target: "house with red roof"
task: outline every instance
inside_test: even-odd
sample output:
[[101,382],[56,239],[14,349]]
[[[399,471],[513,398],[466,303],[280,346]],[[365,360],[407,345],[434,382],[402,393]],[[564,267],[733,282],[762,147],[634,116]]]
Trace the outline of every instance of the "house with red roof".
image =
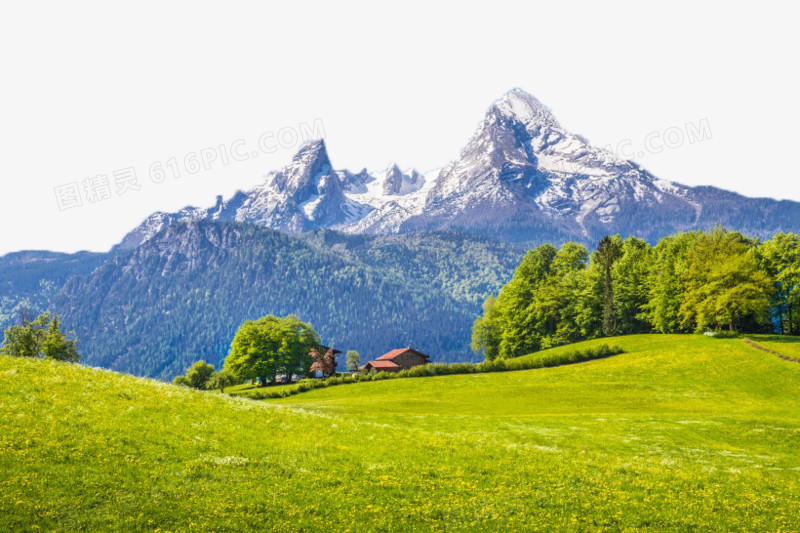
[[410,347],[402,349],[395,349],[381,356],[374,360],[367,362],[363,369],[367,372],[374,370],[380,372],[394,372],[420,365],[430,363],[430,357]]

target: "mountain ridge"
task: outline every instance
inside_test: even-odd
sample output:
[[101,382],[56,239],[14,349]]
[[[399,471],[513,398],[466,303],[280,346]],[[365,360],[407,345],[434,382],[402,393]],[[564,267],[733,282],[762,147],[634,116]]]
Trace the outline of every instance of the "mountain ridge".
[[385,234],[448,230],[488,236],[504,241],[530,246],[547,241],[573,240],[591,245],[606,234],[636,235],[652,242],[680,230],[707,229],[717,224],[758,238],[782,231],[800,231],[800,202],[748,197],[713,187],[691,187],[656,177],[631,160],[624,160],[563,128],[549,108],[521,89],[515,87],[489,107],[479,127],[456,159],[434,174],[425,175],[413,169],[403,170],[394,163],[382,174],[333,168],[324,139],[306,142],[285,168],[269,172],[263,182],[248,191],[239,191],[226,201],[219,196],[215,205],[208,209],[189,207],[174,213],[154,213],[125,237],[119,247],[132,249],[175,221],[206,219],[251,223],[295,234],[326,228],[354,234]]

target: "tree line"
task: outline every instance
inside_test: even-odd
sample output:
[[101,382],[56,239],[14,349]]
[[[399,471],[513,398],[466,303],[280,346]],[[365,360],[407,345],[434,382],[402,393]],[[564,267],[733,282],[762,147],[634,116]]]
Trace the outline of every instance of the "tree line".
[[685,333],[710,331],[800,333],[800,239],[797,235],[780,233],[765,243],[718,227],[712,230],[681,233],[662,239],[654,247],[637,238],[604,237],[592,254],[582,245],[570,241],[559,248],[546,244],[528,251],[518,266],[512,279],[496,295],[485,299],[482,315],[473,324],[472,348],[489,360],[519,356],[539,350],[597,337],[642,333]]
[[[217,371],[214,366],[202,360],[195,362],[186,373],[175,377],[173,383],[199,389],[218,389],[223,392],[226,387],[247,381],[258,382],[262,387],[275,382],[280,378],[288,382],[295,376],[308,377],[318,372],[325,377],[335,376],[337,370],[336,351],[321,344],[319,335],[309,323],[303,322],[294,314],[283,318],[272,315],[268,315],[256,320],[247,321],[241,325],[235,335],[222,369]],[[346,365],[351,372],[358,371],[360,363],[359,353],[350,349],[346,355]]]

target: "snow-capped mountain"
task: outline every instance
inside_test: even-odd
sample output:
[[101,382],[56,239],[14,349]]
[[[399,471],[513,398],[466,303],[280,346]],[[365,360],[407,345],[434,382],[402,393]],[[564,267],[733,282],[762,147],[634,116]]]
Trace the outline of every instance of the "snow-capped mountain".
[[[134,248],[168,226],[178,221],[203,219],[222,220],[250,223],[291,233],[301,233],[321,228],[330,228],[353,232],[363,225],[366,233],[396,233],[404,220],[422,210],[426,190],[426,178],[414,169],[404,172],[395,163],[376,177],[365,169],[357,173],[333,169],[323,140],[316,140],[303,145],[286,168],[268,173],[262,183],[249,191],[240,191],[227,201],[219,197],[212,208],[187,207],[175,213],[156,212],[125,237],[119,247]],[[398,210],[404,215],[392,218],[391,211]]]
[[286,168],[269,173],[263,183],[248,192],[240,192],[208,209],[190,207],[173,214],[156,213],[125,238],[121,247],[134,247],[177,220],[205,218],[248,222],[296,234],[326,227],[350,233],[375,234],[449,229],[492,236],[506,241],[525,243],[572,240],[592,242],[607,234],[637,235],[652,241],[677,231],[721,225],[755,236],[800,229],[800,203],[749,198],[710,187],[693,188],[657,178],[633,162],[621,159],[608,151],[593,146],[584,138],[563,129],[549,109],[521,89],[512,89],[490,107],[480,127],[457,159],[433,175],[424,176],[415,170],[403,171],[395,163],[381,173],[334,170],[322,140],[306,143]]
[[[699,223],[700,206],[688,196],[690,189],[677,184],[657,179],[633,162],[619,159],[609,151],[593,147],[587,140],[562,128],[550,110],[532,96],[515,88],[490,107],[481,126],[462,152],[460,159],[443,168],[427,198],[424,211],[404,222],[404,230],[454,229],[503,234],[508,241],[536,241],[538,234],[566,234],[578,239],[593,239],[598,235],[621,232],[650,236],[652,229],[647,227],[652,218],[643,213],[655,211],[668,212],[670,221],[666,233]],[[641,214],[640,227],[631,232],[620,225],[621,220]]]

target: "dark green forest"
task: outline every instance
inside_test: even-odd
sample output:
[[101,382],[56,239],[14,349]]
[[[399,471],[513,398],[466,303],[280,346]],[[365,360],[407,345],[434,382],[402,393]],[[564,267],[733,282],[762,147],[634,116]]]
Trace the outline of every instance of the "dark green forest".
[[484,313],[473,326],[473,349],[489,359],[515,357],[551,347],[604,336],[644,333],[773,332],[793,335],[800,333],[800,238],[793,234],[780,233],[764,243],[720,227],[707,232],[699,231],[682,233],[662,239],[654,247],[637,238],[604,237],[591,254],[582,244],[568,243],[557,249],[551,245],[543,245],[527,252],[509,283],[483,303]]
[[87,275],[108,260],[108,254],[84,252],[70,254],[42,251],[26,251],[8,254],[0,258],[0,332],[13,325],[18,325],[25,316],[31,320],[48,309],[54,296],[69,279],[78,275]]
[[482,238],[449,233],[381,236],[348,236],[327,230],[299,237],[249,225],[205,221],[172,226],[128,255],[116,257],[87,276],[80,276],[69,281],[53,300],[53,310],[62,316],[66,327],[77,332],[82,362],[137,374],[169,379],[185,370],[192,362],[202,359],[220,368],[240,323],[269,314],[280,316],[292,314],[313,325],[325,345],[357,350],[366,359],[409,344],[441,361],[474,361],[469,345],[471,326],[486,295],[497,292],[510,277],[523,254],[522,250]]

